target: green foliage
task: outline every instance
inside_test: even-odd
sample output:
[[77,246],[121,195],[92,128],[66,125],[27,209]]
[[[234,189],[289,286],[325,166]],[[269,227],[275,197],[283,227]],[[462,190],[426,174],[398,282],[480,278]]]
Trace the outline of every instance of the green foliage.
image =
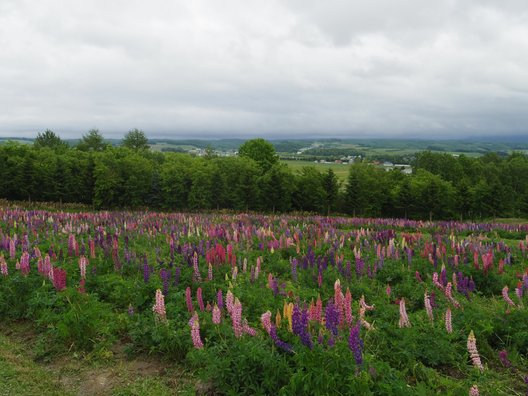
[[253,160],[258,163],[263,172],[267,172],[270,168],[278,163],[278,157],[275,150],[274,146],[270,143],[263,139],[260,138],[247,141],[241,145],[238,151],[239,156],[249,158]]
[[148,143],[148,139],[143,131],[136,128],[129,131],[125,136],[122,141],[122,145],[127,148],[137,151],[141,150],[145,150],[149,148]]

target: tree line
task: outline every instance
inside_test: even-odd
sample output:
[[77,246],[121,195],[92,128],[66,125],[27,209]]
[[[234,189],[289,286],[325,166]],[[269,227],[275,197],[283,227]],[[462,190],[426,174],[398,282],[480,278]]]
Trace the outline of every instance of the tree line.
[[69,146],[50,130],[39,134],[32,145],[10,142],[0,145],[0,198],[13,200],[53,201],[89,204],[98,209],[129,208],[149,208],[161,210],[199,210],[222,209],[264,211],[270,212],[305,211],[321,213],[345,213],[357,216],[380,217],[401,217],[417,219],[477,219],[497,217],[528,217],[528,157],[518,152],[503,158],[491,153],[478,158],[423,152],[416,155],[411,176],[397,170],[387,171],[366,162],[352,164],[346,182],[341,183],[331,168],[324,173],[310,165],[295,173],[279,160],[273,145],[262,139],[249,140],[240,146],[238,157],[217,157],[209,150],[204,157],[195,157],[182,153],[150,151],[145,133],[137,129],[129,132],[118,147],[106,144],[98,130],[92,130],[74,147]]

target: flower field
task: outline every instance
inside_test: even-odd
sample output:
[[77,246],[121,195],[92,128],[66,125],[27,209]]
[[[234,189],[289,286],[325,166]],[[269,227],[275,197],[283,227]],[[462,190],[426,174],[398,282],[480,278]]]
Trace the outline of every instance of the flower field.
[[40,340],[40,357],[74,352],[103,358],[115,343],[124,344],[130,355],[148,354],[189,367],[203,394],[276,394],[291,395],[334,394],[421,395],[442,394],[465,395],[526,395],[528,383],[528,225],[443,222],[436,223],[393,219],[212,214],[174,214],[147,212],[61,212],[0,208],[0,317],[5,326],[20,320],[31,320]]

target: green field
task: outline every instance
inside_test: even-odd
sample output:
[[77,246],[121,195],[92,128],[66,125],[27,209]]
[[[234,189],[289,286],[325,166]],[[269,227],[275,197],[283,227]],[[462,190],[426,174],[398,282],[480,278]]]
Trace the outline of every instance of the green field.
[[334,171],[337,177],[342,181],[345,182],[348,175],[350,165],[346,164],[339,164],[331,163],[327,164],[323,163],[317,163],[310,161],[283,160],[282,162],[288,165],[292,170],[294,172],[300,171],[303,167],[308,166],[314,166],[318,170],[322,172],[326,172],[330,168]]

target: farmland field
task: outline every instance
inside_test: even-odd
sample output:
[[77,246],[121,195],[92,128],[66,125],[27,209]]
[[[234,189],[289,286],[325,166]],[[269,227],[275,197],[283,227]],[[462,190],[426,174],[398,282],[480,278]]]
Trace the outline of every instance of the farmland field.
[[[412,395],[451,394],[512,395],[525,395],[528,388],[528,224],[489,224],[285,215],[160,213],[152,212],[63,212],[6,207],[0,210],[0,394],[70,394],[89,392],[103,394],[246,394],[317,395],[337,394]],[[102,382],[107,388],[89,388]]]
[[293,172],[297,172],[301,170],[304,166],[313,166],[321,172],[325,172],[329,169],[332,169],[340,181],[344,183],[349,173],[350,165],[346,164],[326,163],[317,163],[310,161],[282,160],[282,162],[286,164],[291,168]]

